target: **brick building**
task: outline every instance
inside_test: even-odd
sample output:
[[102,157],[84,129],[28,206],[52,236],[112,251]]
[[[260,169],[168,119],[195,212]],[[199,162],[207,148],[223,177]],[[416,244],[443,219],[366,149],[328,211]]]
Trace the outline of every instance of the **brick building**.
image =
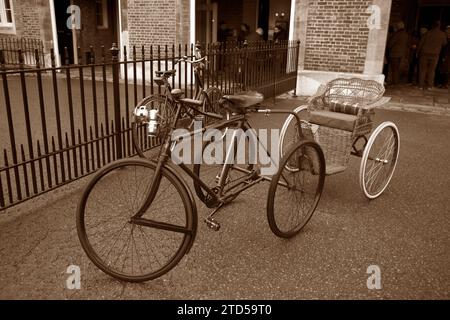
[[[240,23],[247,23],[252,31],[261,26],[266,32],[265,37],[270,39],[275,24],[285,24],[290,40],[301,40],[299,64],[298,93],[303,94],[312,94],[319,84],[339,76],[356,76],[384,81],[382,70],[389,23],[403,20],[410,32],[439,18],[445,25],[450,23],[450,4],[448,0],[94,0],[0,0],[0,37],[26,37],[42,39],[46,53],[53,46],[61,62],[65,62],[63,47],[69,47],[69,62],[73,62],[73,42],[85,53],[91,44],[96,55],[100,55],[100,46],[110,47],[113,42],[123,46],[191,43],[197,40],[208,42],[217,41],[218,23],[225,22],[230,29],[239,30]],[[66,26],[71,13],[70,5],[78,6],[80,15],[74,30]]]

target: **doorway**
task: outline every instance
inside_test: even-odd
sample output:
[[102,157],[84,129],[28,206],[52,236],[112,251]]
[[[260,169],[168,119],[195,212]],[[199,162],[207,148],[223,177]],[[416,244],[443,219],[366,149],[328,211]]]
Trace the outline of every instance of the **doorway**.
[[[67,12],[67,10],[71,4],[71,0],[58,0],[54,2],[56,24],[56,28],[58,44],[59,51],[61,58],[61,64],[65,65],[68,61],[70,65],[74,63],[73,54],[73,45],[72,30],[67,27],[67,19],[71,16]],[[64,49],[67,48],[67,50]]]

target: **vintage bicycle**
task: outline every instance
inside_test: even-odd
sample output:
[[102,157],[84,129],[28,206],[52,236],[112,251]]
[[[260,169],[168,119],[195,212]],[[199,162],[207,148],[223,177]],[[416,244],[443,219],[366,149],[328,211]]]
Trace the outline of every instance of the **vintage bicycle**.
[[[84,190],[77,208],[77,231],[82,247],[92,262],[105,273],[122,280],[136,282],[151,280],[163,275],[176,266],[185,254],[189,253],[197,233],[198,221],[196,201],[184,177],[192,179],[196,193],[201,201],[212,211],[204,220],[212,230],[219,230],[220,225],[214,217],[219,211],[244,191],[264,181],[270,182],[267,200],[267,216],[270,229],[279,237],[290,238],[298,234],[310,220],[318,204],[323,190],[325,175],[325,159],[319,143],[305,137],[302,130],[298,131],[299,140],[291,145],[277,165],[278,171],[272,176],[263,176],[257,164],[247,161],[243,163],[236,162],[239,132],[251,132],[248,113],[281,113],[290,114],[297,122],[300,129],[302,121],[298,114],[290,110],[271,110],[261,105],[264,97],[255,91],[236,95],[224,95],[219,101],[220,112],[215,113],[203,108],[203,104],[184,99],[178,90],[172,89],[170,99],[166,97],[157,103],[147,103],[146,99],[134,109],[136,126],[145,125],[149,136],[160,139],[162,143],[157,159],[135,158],[119,160],[104,167],[95,174]],[[206,164],[196,163],[192,169],[172,152],[178,144],[210,129],[217,129],[220,134],[205,143],[201,152],[224,138],[225,132],[233,138],[224,151],[225,158],[213,176],[205,176]],[[188,119],[214,118],[214,123],[201,125],[198,129],[180,134],[176,134],[179,123],[186,115]],[[166,80],[173,76],[173,70],[156,73]],[[267,157],[272,159],[265,145],[255,136],[256,142],[265,150]]]

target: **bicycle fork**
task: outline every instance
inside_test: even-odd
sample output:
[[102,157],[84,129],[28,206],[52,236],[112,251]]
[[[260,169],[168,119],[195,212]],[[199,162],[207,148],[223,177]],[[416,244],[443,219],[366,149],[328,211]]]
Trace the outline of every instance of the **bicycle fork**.
[[160,156],[157,163],[153,179],[149,188],[148,194],[143,204],[134,216],[131,217],[130,222],[134,222],[138,223],[138,221],[144,214],[151,204],[155,198],[159,188],[162,178],[162,172],[163,168],[170,156],[171,150],[171,137],[176,127],[181,110],[181,106],[178,105],[175,115],[173,123],[171,124],[171,128],[168,135],[165,140]]

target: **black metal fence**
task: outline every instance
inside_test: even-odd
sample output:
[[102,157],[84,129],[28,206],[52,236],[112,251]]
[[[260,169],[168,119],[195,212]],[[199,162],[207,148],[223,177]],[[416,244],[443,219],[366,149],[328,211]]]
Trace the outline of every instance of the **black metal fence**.
[[35,66],[36,64],[35,53],[37,49],[41,65],[44,60],[44,51],[43,44],[42,40],[38,39],[30,38],[0,38],[0,49],[3,53],[6,67],[15,67],[20,65],[27,66]]
[[[149,48],[124,48],[120,55],[119,49],[113,46],[109,51],[102,48],[102,57],[95,57],[94,50],[90,49],[89,61],[84,61],[79,49],[79,64],[56,67],[54,52],[50,53],[51,67],[43,67],[40,51],[34,49],[35,68],[25,69],[22,62],[17,70],[6,70],[5,52],[0,49],[0,129],[1,158],[0,163],[0,211],[83,177],[114,160],[135,155],[131,140],[131,113],[138,101],[150,94],[161,93],[161,88],[153,84],[154,71],[170,69],[181,56],[194,57],[194,46],[153,46]],[[229,47],[217,44],[203,46],[203,52],[208,58],[208,67],[202,76],[206,87],[216,86],[228,95],[243,90],[251,89],[263,92],[267,97],[294,89],[296,80],[299,42],[283,42]],[[183,89],[187,96],[192,96],[195,88],[193,71],[190,63],[183,62],[176,66],[178,72],[172,79],[172,87]],[[159,145],[155,139],[147,148]]]

